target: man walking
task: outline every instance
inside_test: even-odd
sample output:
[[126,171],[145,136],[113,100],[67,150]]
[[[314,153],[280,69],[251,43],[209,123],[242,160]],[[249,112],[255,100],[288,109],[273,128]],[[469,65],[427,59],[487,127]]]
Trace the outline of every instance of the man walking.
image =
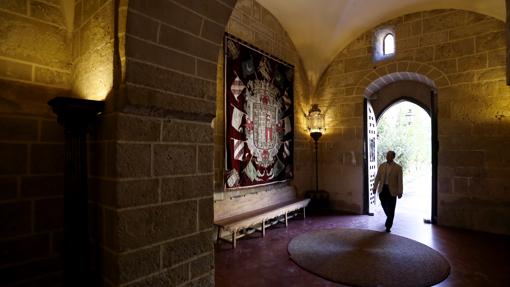
[[390,232],[393,222],[397,198],[401,199],[403,192],[403,183],[402,167],[394,162],[395,155],[395,151],[388,151],[386,155],[387,161],[379,166],[373,188],[373,194],[378,191],[382,207],[387,217],[385,224],[386,232]]

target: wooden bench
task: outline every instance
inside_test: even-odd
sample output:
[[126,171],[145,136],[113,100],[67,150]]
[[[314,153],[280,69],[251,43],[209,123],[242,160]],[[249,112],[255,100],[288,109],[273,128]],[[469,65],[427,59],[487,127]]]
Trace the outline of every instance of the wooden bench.
[[[218,228],[217,240],[225,240],[231,243],[234,249],[236,246],[236,240],[246,235],[246,228],[255,228],[255,230],[262,232],[262,236],[265,237],[265,229],[272,224],[268,222],[269,220],[284,215],[284,220],[285,226],[288,226],[289,213],[302,209],[303,209],[303,218],[306,217],[305,209],[311,199],[298,199],[284,202],[244,213],[215,221],[214,223]],[[231,235],[231,239],[226,239],[221,237],[221,231],[223,230],[228,231]]]

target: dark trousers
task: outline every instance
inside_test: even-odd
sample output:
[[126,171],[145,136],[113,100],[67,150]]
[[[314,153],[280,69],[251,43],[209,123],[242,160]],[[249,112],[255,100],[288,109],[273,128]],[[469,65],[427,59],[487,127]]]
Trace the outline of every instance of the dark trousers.
[[388,185],[383,185],[383,188],[379,196],[383,210],[387,217],[385,224],[386,229],[391,229],[393,223],[397,198],[396,197],[391,195]]

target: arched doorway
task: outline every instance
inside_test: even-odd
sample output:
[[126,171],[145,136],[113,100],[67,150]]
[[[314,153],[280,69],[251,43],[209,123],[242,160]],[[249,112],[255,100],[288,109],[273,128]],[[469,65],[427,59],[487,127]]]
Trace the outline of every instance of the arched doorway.
[[403,167],[404,195],[398,202],[397,213],[403,213],[408,216],[418,217],[429,221],[431,217],[431,205],[432,198],[431,194],[432,184],[431,179],[432,175],[431,158],[431,118],[429,112],[418,104],[414,103],[414,100],[403,100],[405,99],[394,102],[381,113],[377,119],[377,163],[378,165],[385,161],[385,155],[387,151],[392,150],[396,152],[396,157],[395,161]]
[[[437,214],[437,123],[436,92],[434,83],[430,79],[417,74],[420,80],[414,74],[412,78],[399,78],[398,80],[389,82],[385,81],[384,85],[380,85],[375,89],[372,84],[366,89],[371,91],[365,95],[365,130],[364,145],[365,149],[364,180],[364,213],[372,215],[375,211],[377,203],[377,198],[370,191],[377,170],[377,166],[382,162],[377,162],[377,124],[384,112],[400,102],[407,102],[412,103],[417,106],[430,117],[430,166],[430,204],[425,208],[429,215],[424,217],[427,221],[436,222]],[[380,79],[373,82],[380,82]]]

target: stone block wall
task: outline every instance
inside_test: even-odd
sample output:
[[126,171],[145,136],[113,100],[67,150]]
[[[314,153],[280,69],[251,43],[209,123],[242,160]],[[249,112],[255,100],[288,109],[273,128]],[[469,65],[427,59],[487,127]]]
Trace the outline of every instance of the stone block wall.
[[224,29],[236,1],[130,0],[127,5],[122,1],[120,14],[125,22],[125,30],[120,29],[120,51],[124,81],[120,85],[118,93],[110,96],[108,113],[103,116],[91,143],[91,178],[92,208],[97,218],[95,230],[100,249],[102,281],[105,286],[214,286],[214,264],[212,223],[213,217],[213,166],[214,150],[211,123],[215,113],[216,67]]
[[64,137],[63,130],[57,123],[47,103],[49,99],[61,95],[66,95],[70,86],[71,64],[71,37],[66,23],[66,19],[59,1],[45,1],[20,0],[16,1],[0,1],[0,223],[0,286],[9,286],[23,284],[37,286],[61,286],[62,256],[61,252],[63,216],[63,177]]
[[53,286],[57,286],[61,281],[62,260],[61,245],[63,238],[63,194],[64,136],[63,129],[57,124],[45,102],[50,98],[64,91],[53,88],[42,88],[31,85],[0,80],[0,98],[2,102],[0,113],[0,262],[0,286],[9,286],[19,283]]
[[[212,256],[212,245],[190,246],[190,250],[183,251],[175,247],[177,238],[182,241],[200,238],[209,238],[212,219],[212,144],[207,141],[212,141],[212,131],[208,123],[197,123],[175,119],[169,119],[120,113],[112,113],[102,117],[98,132],[90,142],[91,160],[90,172],[91,176],[89,190],[95,204],[90,206],[96,218],[92,231],[100,246],[101,269],[106,286],[115,286],[126,284],[130,286],[147,285],[156,280],[168,280],[170,285],[187,282],[193,279],[187,275],[177,281],[168,276],[185,276],[180,273],[205,260],[204,256]],[[182,138],[182,134],[191,132],[197,137]],[[174,252],[185,252],[176,259]]]
[[66,20],[59,1],[12,0],[0,2],[0,50],[0,79],[12,80],[26,83],[59,88],[66,88],[70,87],[71,63],[71,37],[66,25]]
[[[295,179],[289,184],[294,186],[301,195],[311,187],[312,179],[310,175],[313,171],[307,163],[310,159],[312,147],[307,136],[304,131],[304,119],[302,111],[309,109],[309,101],[308,86],[299,56],[291,40],[277,19],[266,9],[254,0],[238,0],[226,27],[227,32],[254,46],[295,66],[294,84],[295,118],[294,167]],[[228,214],[233,215],[233,211],[239,213],[277,203],[287,197],[277,194],[282,190],[279,184],[245,189],[236,191],[224,191],[225,152],[224,105],[224,84],[223,79],[224,59],[223,47],[217,57],[217,69],[216,116],[213,123],[214,127],[214,153],[215,159],[214,164],[215,218],[220,218]],[[218,32],[223,35],[224,30]]]
[[505,177],[509,170],[510,155],[505,151],[510,125],[507,109],[510,103],[510,90],[505,84],[505,23],[493,18],[471,12],[456,10],[435,10],[404,15],[377,26],[393,25],[396,32],[396,54],[392,59],[373,63],[372,44],[373,29],[360,36],[339,53],[323,76],[317,97],[320,104],[327,110],[328,133],[324,138],[321,156],[323,188],[331,192],[335,206],[339,209],[361,212],[362,206],[363,168],[362,164],[363,116],[362,106],[364,89],[371,83],[384,75],[396,72],[412,72],[421,74],[434,81],[438,89],[439,165],[438,192],[438,220],[440,224],[499,233],[510,234],[510,230],[507,223],[510,218],[510,189]]

